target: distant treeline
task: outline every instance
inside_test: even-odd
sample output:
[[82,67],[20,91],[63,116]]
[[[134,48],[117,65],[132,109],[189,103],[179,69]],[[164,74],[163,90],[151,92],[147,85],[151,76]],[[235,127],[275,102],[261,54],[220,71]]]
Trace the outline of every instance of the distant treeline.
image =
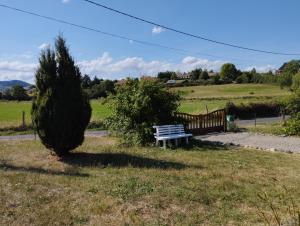
[[[250,71],[244,71],[238,70],[234,64],[227,63],[222,66],[220,72],[208,71],[204,69],[198,68],[188,72],[182,73],[171,71],[159,72],[156,77],[145,76],[140,79],[150,79],[157,80],[166,86],[185,86],[208,85],[220,84],[239,83],[237,84],[246,83],[262,83],[277,84],[282,87],[288,87],[293,89],[293,84],[300,84],[300,78],[298,79],[296,75],[300,69],[300,60],[292,60],[285,63],[276,71],[271,71],[264,73],[259,73],[254,69]],[[105,98],[110,94],[115,94],[115,85],[123,81],[117,80],[100,79],[95,76],[92,80],[90,75],[84,75],[82,78],[82,88],[90,99]],[[33,86],[26,90],[21,86],[17,85],[0,93],[0,99],[11,100],[29,100],[35,96],[35,87]]]
[[23,87],[19,85],[16,85],[12,87],[12,88],[4,90],[3,92],[0,92],[0,99],[6,100],[10,100],[23,101],[30,100],[31,98],[31,97],[28,93],[28,91],[23,88]]
[[228,63],[224,64],[221,68],[220,72],[208,71],[204,69],[198,68],[186,73],[181,73],[170,71],[162,72],[158,73],[157,78],[165,83],[170,86],[210,85],[211,84],[248,83],[262,83],[277,84],[282,87],[291,87],[293,80],[294,75],[300,70],[300,60],[291,60],[291,61],[284,63],[278,70],[261,73],[257,72],[255,68],[250,71],[244,71],[238,70],[234,64]]

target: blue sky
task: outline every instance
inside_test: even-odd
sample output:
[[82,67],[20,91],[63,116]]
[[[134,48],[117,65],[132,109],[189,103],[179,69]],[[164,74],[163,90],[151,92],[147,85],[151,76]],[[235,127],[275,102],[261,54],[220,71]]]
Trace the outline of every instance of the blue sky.
[[[224,62],[234,62],[238,68],[244,70],[254,67],[261,71],[277,68],[284,62],[297,57],[272,55],[250,52],[210,43],[164,30],[105,10],[86,3],[80,0],[0,0],[0,3],[49,16],[132,38],[177,48],[191,50],[189,54],[181,54],[171,51],[105,36],[100,34],[45,20],[6,9],[0,7],[0,25],[1,29],[0,56],[0,80],[21,79],[30,82],[34,82],[34,72],[37,65],[39,54],[42,48],[53,44],[56,35],[61,32],[67,40],[73,55],[82,72],[95,76],[114,79],[129,76],[153,75],[162,70],[173,70],[184,71],[199,67],[218,70]],[[258,49],[286,52],[293,52],[300,53],[299,39],[300,35],[299,25],[300,19],[300,0],[294,0],[285,1],[279,0],[222,0],[192,0],[188,1],[178,0],[153,0],[149,1],[133,0],[94,0],[112,7],[177,29],[204,36],[212,39]]]

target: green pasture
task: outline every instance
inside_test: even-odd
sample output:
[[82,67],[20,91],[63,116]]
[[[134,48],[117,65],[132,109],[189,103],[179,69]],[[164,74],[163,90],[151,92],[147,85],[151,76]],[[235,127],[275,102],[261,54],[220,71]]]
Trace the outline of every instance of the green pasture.
[[[180,91],[183,99],[179,108],[180,111],[188,113],[197,114],[206,112],[206,105],[209,112],[217,109],[224,108],[227,102],[230,101],[237,104],[255,102],[264,102],[280,100],[289,94],[289,91],[280,89],[278,86],[262,84],[231,84],[227,85],[201,86],[174,88],[171,90]],[[0,101],[0,128],[15,126],[21,125],[22,119],[22,111],[25,111],[26,119],[27,124],[31,122],[30,114],[31,106],[31,102]],[[93,111],[92,116],[92,121],[98,121],[103,119],[110,115],[111,110],[108,103],[104,100],[92,100],[91,103]]]
[[227,84],[225,85],[217,85],[199,86],[181,87],[171,89],[176,91],[180,91],[185,99],[192,99],[197,98],[195,99],[210,98],[222,98],[226,97],[226,98],[249,97],[263,97],[284,96],[290,94],[290,90],[282,89],[277,85],[263,84]]

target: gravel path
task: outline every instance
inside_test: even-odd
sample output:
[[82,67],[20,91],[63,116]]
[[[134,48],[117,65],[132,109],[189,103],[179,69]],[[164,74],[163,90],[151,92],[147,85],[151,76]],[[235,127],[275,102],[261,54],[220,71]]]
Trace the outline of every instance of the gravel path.
[[[34,140],[35,138],[36,137],[32,134],[29,134],[25,135],[21,135],[5,136],[0,136],[0,141],[3,140],[7,141],[8,140]],[[86,131],[85,134],[86,137],[100,137],[105,136],[107,135],[107,131],[103,130],[99,131]],[[37,138],[38,140],[38,135]]]
[[201,136],[197,136],[196,139],[199,139],[205,141],[215,142],[219,142],[225,144],[232,144],[241,146],[267,150],[274,151],[279,151],[291,153],[300,153],[300,138],[294,137],[286,137],[267,135],[257,134],[246,132],[239,133],[223,133],[213,134]]

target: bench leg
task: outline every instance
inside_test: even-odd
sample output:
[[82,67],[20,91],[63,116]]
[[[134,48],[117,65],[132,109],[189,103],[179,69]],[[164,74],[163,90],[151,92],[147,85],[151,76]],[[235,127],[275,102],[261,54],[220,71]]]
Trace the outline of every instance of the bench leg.
[[189,143],[188,137],[187,136],[185,139],[187,146]]
[[163,140],[163,148],[166,149],[166,140]]
[[175,139],[175,145],[178,146],[178,139]]
[[159,141],[160,140],[156,139],[156,146],[159,146]]

